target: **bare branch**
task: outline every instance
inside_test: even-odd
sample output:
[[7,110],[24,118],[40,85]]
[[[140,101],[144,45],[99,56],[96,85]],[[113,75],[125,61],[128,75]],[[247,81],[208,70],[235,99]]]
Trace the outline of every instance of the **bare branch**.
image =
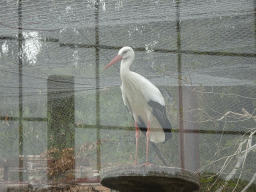
[[[249,113],[243,108],[242,111],[244,114],[237,113],[230,111],[229,111],[220,118],[215,121],[220,121],[222,120],[230,114],[236,115],[236,116],[247,119],[251,119],[252,118],[255,122],[256,120],[256,116],[253,116]],[[254,113],[256,109],[254,109],[254,112],[252,113]]]
[[248,113],[243,107],[242,112],[247,116],[244,118],[248,118],[248,119],[252,118],[254,122],[255,121],[256,123],[256,116],[253,116],[254,112],[255,112],[256,108],[254,110],[252,114]]
[[251,180],[241,192],[246,192],[246,191],[251,185],[255,180],[256,178],[256,173],[255,173]]

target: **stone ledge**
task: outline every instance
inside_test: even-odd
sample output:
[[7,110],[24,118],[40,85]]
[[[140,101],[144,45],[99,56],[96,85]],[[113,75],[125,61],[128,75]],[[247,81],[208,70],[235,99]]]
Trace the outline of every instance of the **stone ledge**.
[[101,170],[101,184],[106,187],[122,192],[139,191],[155,191],[155,190],[164,192],[175,191],[183,191],[190,192],[195,191],[199,189],[199,185],[200,179],[198,175],[187,170],[183,170],[180,168],[175,167],[157,166],[134,166],[118,167],[114,167],[106,168]]

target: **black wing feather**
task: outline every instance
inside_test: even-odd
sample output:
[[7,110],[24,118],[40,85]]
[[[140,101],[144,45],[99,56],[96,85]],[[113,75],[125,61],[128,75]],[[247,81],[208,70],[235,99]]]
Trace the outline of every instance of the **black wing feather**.
[[167,117],[166,112],[166,107],[157,102],[152,100],[151,99],[148,103],[148,105],[152,108],[152,112],[153,114],[156,118],[160,124],[164,131],[165,135],[165,139],[164,143],[169,139],[173,138],[172,137],[172,135],[171,131],[172,127],[170,122]]

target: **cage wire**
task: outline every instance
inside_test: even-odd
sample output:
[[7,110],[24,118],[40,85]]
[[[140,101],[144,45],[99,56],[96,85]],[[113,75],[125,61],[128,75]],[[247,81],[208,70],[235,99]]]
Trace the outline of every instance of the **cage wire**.
[[[58,178],[61,181],[68,179],[80,179],[84,182],[97,180],[96,170],[111,166],[126,166],[134,163],[135,150],[134,121],[123,104],[120,87],[121,82],[118,63],[113,67],[103,71],[104,66],[109,63],[123,46],[131,46],[135,51],[135,58],[131,70],[143,75],[159,88],[165,98],[168,117],[173,126],[173,139],[163,144],[157,144],[170,166],[181,167],[181,156],[180,135],[183,127],[185,141],[184,154],[186,168],[201,174],[207,173],[211,175],[204,181],[210,181],[214,174],[228,181],[214,190],[221,190],[228,187],[231,179],[255,183],[255,127],[256,92],[255,85],[256,64],[255,66],[256,31],[255,0],[209,0],[205,1],[175,0],[171,1],[161,0],[133,1],[119,0],[53,0],[49,1],[13,0],[0,1],[0,56],[1,116],[0,179],[11,181],[19,180],[28,181],[44,181]],[[145,162],[145,137],[141,133],[138,157],[139,165]],[[149,162],[163,166],[163,162],[150,147]],[[195,164],[190,164],[186,158],[192,158]],[[36,169],[31,168],[33,163],[38,164]],[[215,181],[210,189],[218,184],[215,176]],[[68,162],[65,166],[58,159]],[[184,112],[181,120],[180,109]],[[6,175],[6,165],[10,173]]]

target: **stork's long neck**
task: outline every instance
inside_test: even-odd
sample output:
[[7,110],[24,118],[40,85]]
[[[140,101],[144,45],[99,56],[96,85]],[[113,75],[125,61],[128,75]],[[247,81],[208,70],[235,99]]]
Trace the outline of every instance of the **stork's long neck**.
[[131,58],[123,59],[121,62],[120,73],[122,80],[124,76],[131,74],[130,68],[129,70],[131,64],[132,64],[134,58],[130,57]]

